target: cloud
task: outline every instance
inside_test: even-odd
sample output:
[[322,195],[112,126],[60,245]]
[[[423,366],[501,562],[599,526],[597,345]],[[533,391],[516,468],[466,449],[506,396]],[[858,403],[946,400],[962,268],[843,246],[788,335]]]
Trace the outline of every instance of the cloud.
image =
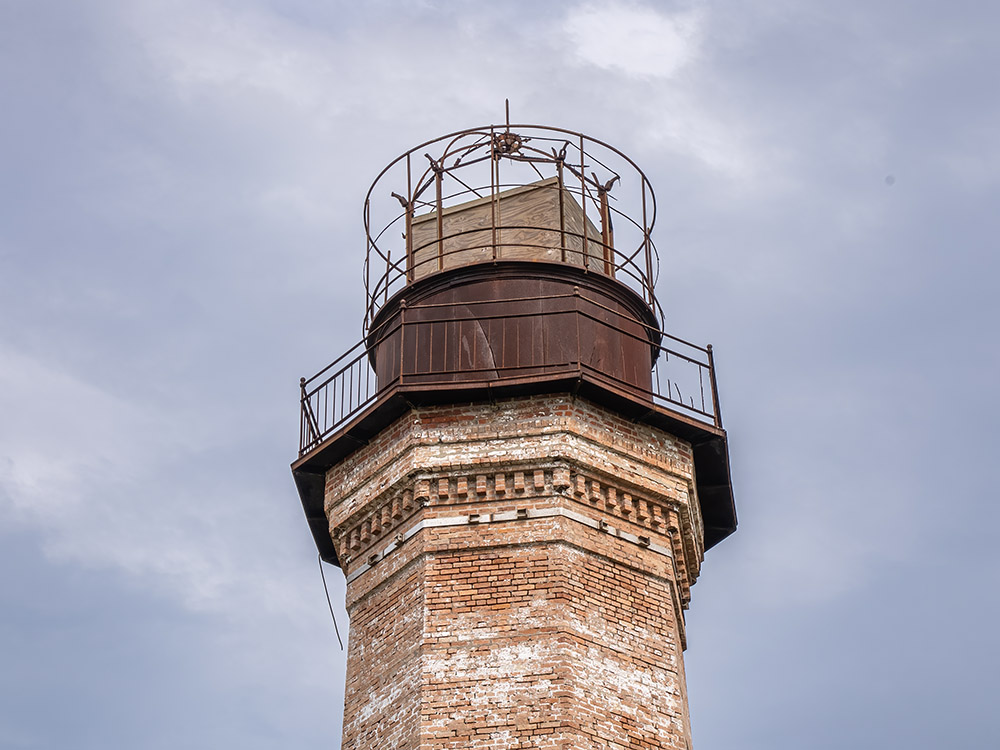
[[565,64],[556,81],[564,97],[587,102],[583,110],[603,125],[613,119],[617,138],[660,159],[669,158],[676,160],[672,166],[713,172],[731,181],[729,187],[753,185],[752,190],[761,191],[763,181],[776,175],[762,166],[776,151],[774,145],[761,143],[755,128],[759,117],[741,108],[734,91],[719,89],[718,68],[725,63],[724,53],[732,20],[724,14],[710,16],[707,5],[688,5],[670,10],[627,0],[605,4],[588,3],[576,6],[560,18],[554,30],[554,48]]
[[[50,745],[111,746],[327,746],[336,739],[337,665],[315,656],[336,650],[311,544],[286,466],[295,449],[296,382],[353,344],[361,321],[361,206],[369,182],[397,153],[440,133],[502,119],[506,96],[514,119],[578,129],[622,148],[644,168],[659,197],[656,238],[665,269],[659,293],[674,333],[716,345],[742,528],[710,554],[695,594],[690,639],[706,717],[730,709],[741,721],[714,723],[718,747],[800,747],[810,739],[777,740],[763,719],[756,743],[746,730],[782,705],[814,740],[816,711],[834,713],[823,747],[850,744],[855,701],[941,724],[914,748],[946,745],[958,714],[970,746],[995,746],[995,731],[965,712],[988,687],[901,699],[850,688],[880,656],[876,631],[851,644],[829,640],[861,624],[910,634],[894,666],[898,683],[920,684],[920,646],[952,628],[949,685],[978,685],[965,664],[982,664],[992,638],[980,603],[997,575],[988,531],[997,524],[990,476],[998,362],[993,349],[998,113],[987,92],[997,55],[982,8],[941,13],[905,6],[631,1],[547,3],[306,3],[277,0],[139,0],[69,5],[55,16],[36,2],[0,16],[0,85],[7,96],[0,257],[0,520],[6,565],[37,578],[7,577],[3,646],[23,656],[0,680],[0,699],[29,695],[22,711],[0,712],[0,740]],[[122,627],[162,660],[148,669],[127,656],[116,666],[84,636],[75,597],[93,609],[91,626],[111,651]],[[854,666],[842,690],[785,690],[841,668]],[[53,702],[79,711],[81,732],[50,722]],[[884,744],[908,721],[872,720],[870,736]],[[252,720],[285,713],[280,740]],[[169,617],[130,621],[137,599]],[[115,741],[125,713],[136,721],[135,741]],[[948,607],[926,607],[928,591],[948,593]],[[784,658],[783,680],[757,679]],[[333,574],[333,604],[343,602],[343,576]],[[61,634],[57,642],[38,637],[46,625]],[[112,676],[101,691],[91,674]]]
[[12,508],[25,516],[49,516],[64,512],[79,504],[81,487],[90,481],[104,481],[108,478],[107,467],[117,464],[125,475],[134,463],[142,438],[154,430],[149,417],[125,402],[67,373],[5,347],[0,352],[5,367],[0,372],[0,404],[4,417],[4,432],[0,434],[0,452],[4,457],[0,477]]
[[[113,570],[182,603],[190,609],[223,612],[249,597],[262,596],[257,609],[293,609],[303,604],[295,599],[302,592],[281,586],[292,558],[281,550],[281,537],[272,533],[295,514],[292,504],[277,513],[266,488],[257,488],[240,480],[227,487],[228,474],[213,467],[211,458],[227,454],[227,439],[219,426],[234,422],[205,405],[198,409],[135,403],[42,362],[5,347],[0,348],[0,411],[5,417],[0,439],[0,517],[7,523],[34,529],[44,540],[44,548],[51,559],[98,569]],[[270,550],[266,564],[247,554],[250,549]],[[246,589],[252,575],[253,592]]]
[[51,556],[91,566],[113,567],[132,575],[156,573],[176,579],[175,587],[191,603],[211,599],[218,582],[195,544],[184,540],[181,518],[171,517],[177,508],[164,501],[162,489],[149,481],[161,464],[176,461],[182,452],[177,425],[160,413],[137,405],[63,371],[5,347],[0,352],[5,367],[0,373],[0,410],[4,414],[5,428],[0,438],[0,511],[9,521],[32,526],[44,534]]
[[332,38],[320,31],[282,19],[279,15],[264,12],[250,5],[238,9],[226,8],[218,3],[169,3],[145,2],[134,7],[129,22],[151,59],[170,80],[177,95],[188,102],[200,102],[203,95],[209,93],[238,97],[252,93],[295,110],[325,119],[336,115],[344,106],[337,89],[338,65],[342,61]]
[[570,11],[564,20],[562,29],[577,61],[604,69],[616,70],[631,76],[662,78],[672,77],[696,58],[699,52],[704,23],[704,12],[700,9],[663,13],[639,4],[628,2],[583,5]]

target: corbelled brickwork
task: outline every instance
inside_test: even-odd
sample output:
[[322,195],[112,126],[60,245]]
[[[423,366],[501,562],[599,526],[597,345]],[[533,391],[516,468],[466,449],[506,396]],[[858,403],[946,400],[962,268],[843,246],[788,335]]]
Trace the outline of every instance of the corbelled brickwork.
[[327,473],[326,510],[337,551],[348,579],[347,603],[351,621],[343,748],[347,750],[410,750],[546,748],[577,749],[689,748],[689,736],[682,656],[684,637],[683,611],[703,556],[701,522],[694,488],[691,446],[664,431],[625,420],[610,411],[568,395],[549,395],[482,404],[415,408]]

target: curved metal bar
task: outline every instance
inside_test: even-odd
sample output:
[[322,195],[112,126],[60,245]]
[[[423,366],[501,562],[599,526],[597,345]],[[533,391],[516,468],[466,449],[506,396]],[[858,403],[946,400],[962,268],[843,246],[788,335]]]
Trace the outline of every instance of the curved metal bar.
[[[363,213],[367,245],[364,265],[366,304],[365,331],[388,297],[410,282],[435,270],[426,266],[436,262],[439,270],[445,270],[445,260],[472,248],[445,249],[444,241],[481,231],[492,231],[493,260],[502,260],[509,230],[553,232],[554,244],[527,241],[524,236],[508,241],[512,245],[556,251],[562,259],[589,272],[602,272],[636,288],[661,322],[663,313],[653,291],[659,275],[659,254],[650,236],[656,219],[655,198],[651,183],[636,162],[610,144],[577,131],[557,127],[520,123],[483,126],[459,130],[425,141],[395,158],[380,171],[366,193]],[[557,178],[564,166],[574,173],[579,181],[560,179],[559,188],[576,201],[583,218],[582,232],[567,228],[560,197],[559,227],[505,224],[501,215],[502,190],[534,184],[539,179]],[[432,213],[459,205],[453,202],[467,195],[492,201],[490,227],[445,233],[440,226],[434,237],[414,248],[412,220],[421,195],[444,176],[451,176],[462,188],[427,204]],[[405,164],[407,177],[392,192],[403,206],[403,213],[392,212],[392,218],[377,230],[372,230],[385,199],[375,197],[387,184],[388,175]],[[501,160],[522,165],[512,173],[529,179],[500,182],[497,175]],[[489,186],[469,171],[473,178],[458,174],[485,161],[492,162]],[[390,229],[404,224],[405,254],[386,244]],[[411,182],[409,164],[426,156],[431,163]],[[609,192],[616,178],[631,184],[625,196]],[[417,253],[435,245],[438,249],[433,258],[416,260]],[[615,248],[615,231],[628,247],[627,251]],[[566,246],[566,238],[582,244],[580,250]],[[603,272],[590,267],[592,262],[603,263]],[[380,259],[374,266],[370,260],[373,254]],[[601,223],[596,233],[590,221]]]

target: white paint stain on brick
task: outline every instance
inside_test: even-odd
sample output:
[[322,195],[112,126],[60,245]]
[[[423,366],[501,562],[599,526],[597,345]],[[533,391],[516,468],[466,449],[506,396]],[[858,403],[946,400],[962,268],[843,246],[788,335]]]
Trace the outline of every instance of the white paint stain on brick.
[[[508,400],[495,405],[430,407],[409,413],[327,475],[326,507],[334,539],[344,546],[361,523],[372,518],[367,545],[352,550],[364,561],[372,551],[390,550],[348,586],[352,623],[344,750],[479,750],[582,748],[687,748],[688,737],[676,574],[695,578],[702,558],[701,521],[694,495],[690,445],[653,428],[627,422],[608,411],[565,395]],[[398,546],[385,541],[425,518],[509,515],[519,507],[561,509],[591,520],[585,524],[560,517],[516,518],[504,523],[430,524]],[[670,555],[636,545],[641,536],[684,558],[677,568]],[[675,547],[667,533],[665,517],[674,512],[681,539]],[[600,522],[630,531],[633,542],[602,531]]]

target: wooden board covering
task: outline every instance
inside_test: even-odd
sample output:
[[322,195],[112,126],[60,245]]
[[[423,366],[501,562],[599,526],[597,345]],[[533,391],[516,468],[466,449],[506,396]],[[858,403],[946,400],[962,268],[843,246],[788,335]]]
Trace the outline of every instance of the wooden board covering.
[[[601,231],[590,219],[591,212],[596,218],[597,210],[593,208],[585,219],[583,210],[573,195],[559,185],[558,178],[554,177],[499,193],[495,199],[486,197],[444,209],[441,219],[441,237],[438,236],[438,213],[434,211],[414,217],[412,224],[412,280],[445,270],[500,259],[557,262],[586,267],[590,271],[605,273],[606,265]],[[493,247],[493,222],[494,212],[496,216],[496,256]],[[583,252],[585,232],[587,237],[587,252]]]

